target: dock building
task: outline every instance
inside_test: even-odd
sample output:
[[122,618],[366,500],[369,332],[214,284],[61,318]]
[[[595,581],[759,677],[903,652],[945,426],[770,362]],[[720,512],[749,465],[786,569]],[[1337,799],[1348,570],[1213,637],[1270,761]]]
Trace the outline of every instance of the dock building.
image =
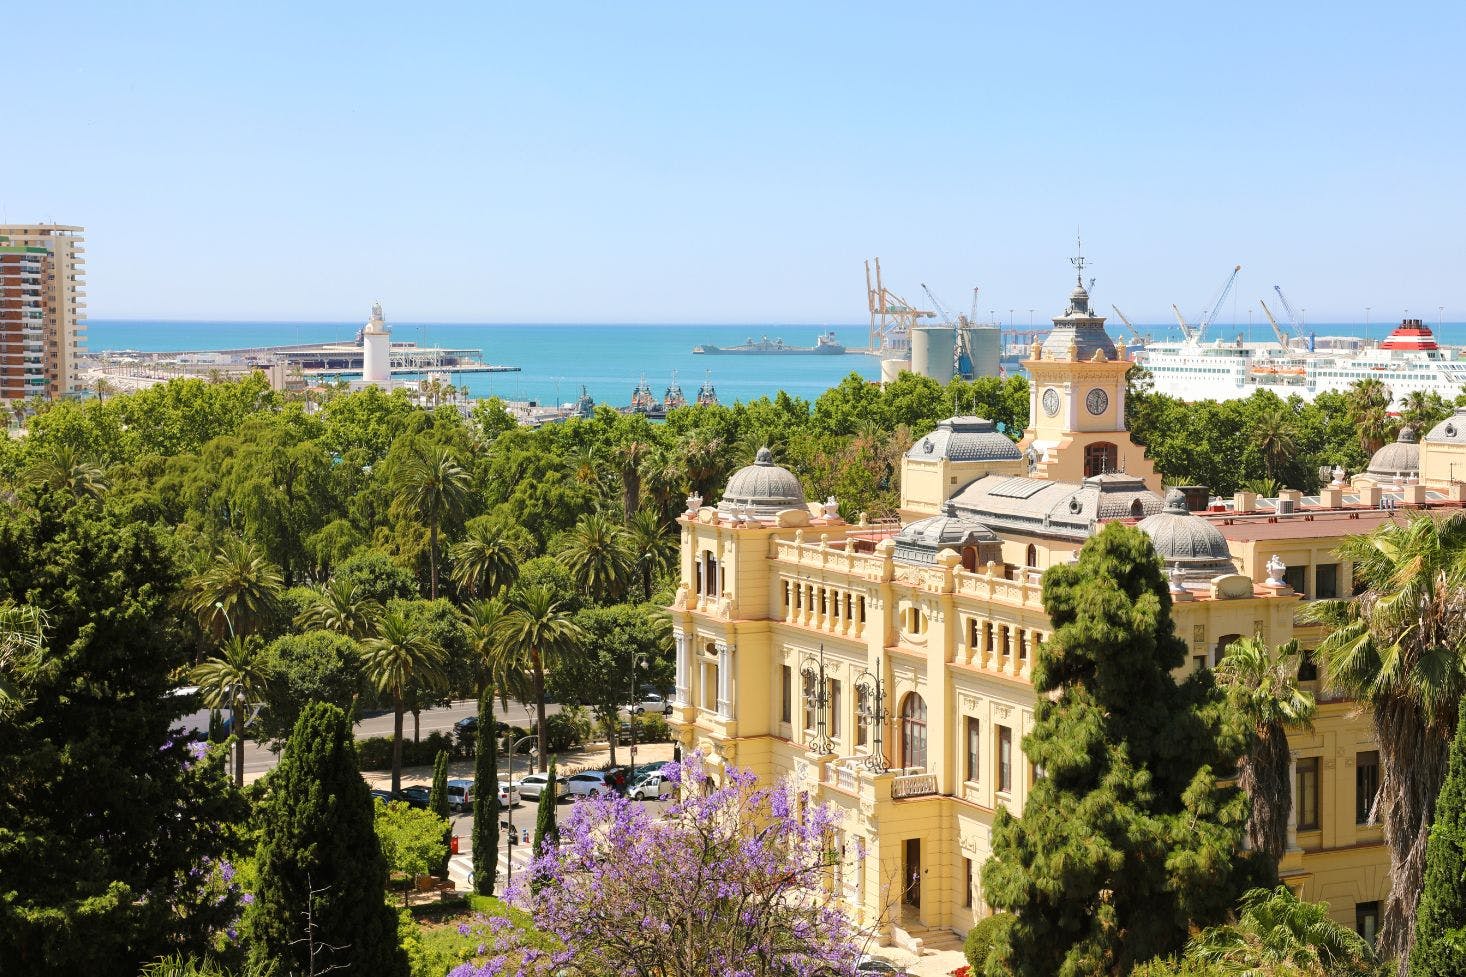
[[[809,502],[798,479],[764,452],[732,477],[716,505],[692,495],[681,518],[680,585],[671,607],[677,662],[672,724],[684,749],[701,751],[714,767],[736,764],[765,779],[792,778],[803,797],[843,811],[833,888],[859,921],[896,943],[950,941],[990,912],[980,884],[997,810],[1021,811],[1035,777],[1020,748],[1033,723],[1032,664],[1052,627],[1040,600],[1043,570],[1069,560],[1106,521],[1125,521],[1148,533],[1169,574],[1175,631],[1192,649],[1177,677],[1215,665],[1229,643],[1253,635],[1274,646],[1295,637],[1312,649],[1323,635],[1295,621],[1302,601],[1351,593],[1351,569],[1332,554],[1339,540],[1391,517],[1379,500],[1393,490],[1404,504],[1460,505],[1460,485],[1435,489],[1398,482],[1401,458],[1379,458],[1390,469],[1309,498],[1211,500],[1203,489],[1163,490],[1153,466],[1124,429],[1126,353],[1107,334],[1081,283],[1022,365],[1033,379],[1030,425],[1016,444],[983,418],[953,416],[916,441],[903,460],[900,521],[884,525],[842,520],[836,500]],[[1356,706],[1319,685],[1317,669],[1309,663],[1299,677],[1320,699],[1314,728],[1291,732],[1296,803],[1281,877],[1307,900],[1327,900],[1336,919],[1372,935],[1388,885],[1388,859],[1373,806],[1380,769],[1372,725]],[[1466,413],[1448,438],[1466,475]],[[1369,481],[1388,475],[1390,489]]]

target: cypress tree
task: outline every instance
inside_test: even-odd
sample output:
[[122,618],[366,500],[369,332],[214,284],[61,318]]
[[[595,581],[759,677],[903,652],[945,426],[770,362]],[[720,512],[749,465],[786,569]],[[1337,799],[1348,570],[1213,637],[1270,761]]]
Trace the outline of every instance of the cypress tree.
[[[274,770],[267,778],[267,795],[260,806],[260,839],[257,853],[258,881],[254,906],[246,919],[246,939],[252,964],[276,967],[286,973],[309,973],[313,948],[315,973],[332,966],[354,973],[406,977],[410,968],[398,940],[398,915],[385,901],[388,870],[374,828],[373,798],[358,769],[356,752],[346,714],[333,704],[311,703],[303,710]],[[305,916],[310,911],[309,941]]]
[[1434,820],[1428,841],[1424,887],[1417,910],[1415,940],[1409,959],[1409,973],[1414,977],[1452,977],[1466,973],[1466,721],[1458,724],[1451,749],[1446,777],[1436,803]]
[[[548,846],[554,846],[557,842],[558,831],[556,817],[557,794],[556,789],[556,758],[552,756],[549,765],[549,778],[539,798],[533,844],[531,851],[536,857]],[[532,887],[537,890],[544,881],[537,877],[533,880]]]
[[1255,857],[1240,855],[1246,798],[1234,787],[1218,788],[1217,772],[1233,770],[1244,743],[1239,730],[1222,737],[1223,700],[1206,670],[1176,684],[1170,672],[1185,663],[1186,645],[1174,633],[1163,566],[1143,532],[1112,523],[1085,544],[1076,563],[1052,567],[1044,576],[1043,601],[1055,631],[1038,649],[1032,677],[1037,698],[1034,727],[1022,747],[1039,772],[1020,819],[1001,810],[994,827],[993,854],[982,875],[989,903],[1014,915],[989,958],[989,969],[1022,977],[1127,973],[1135,963],[1182,949],[1190,926],[1217,923],[1265,868]]
[[434,868],[433,874],[446,877],[450,852],[449,845],[452,831],[451,816],[447,793],[448,767],[448,752],[439,750],[435,760],[434,773],[429,796],[429,809],[445,822],[443,835],[444,857]]
[[473,839],[472,844],[475,890],[479,895],[492,896],[496,884],[499,841],[499,816],[496,726],[493,709],[493,691],[487,689],[480,698],[476,739],[475,788],[473,806]]

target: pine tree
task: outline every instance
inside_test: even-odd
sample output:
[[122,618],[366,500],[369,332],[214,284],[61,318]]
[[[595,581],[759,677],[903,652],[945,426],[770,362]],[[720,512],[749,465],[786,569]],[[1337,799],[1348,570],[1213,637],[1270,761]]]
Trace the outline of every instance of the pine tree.
[[1466,973],[1466,723],[1459,723],[1453,740],[1446,778],[1436,803],[1435,814],[1427,848],[1424,887],[1417,910],[1415,940],[1409,959],[1411,977],[1451,977]]
[[353,973],[406,977],[409,965],[398,941],[398,914],[384,902],[388,872],[374,828],[373,800],[358,770],[356,753],[345,713],[333,704],[311,703],[303,711],[274,771],[267,778],[268,793],[260,808],[260,840],[257,854],[258,880],[254,907],[245,920],[251,960],[260,967],[273,963],[286,973],[307,973],[310,944],[305,939],[304,914],[309,906],[314,935],[316,973],[326,966],[346,967]]
[[446,878],[450,853],[449,845],[452,831],[451,816],[447,793],[448,767],[448,751],[439,751],[435,759],[434,772],[429,798],[429,809],[444,821],[444,839],[445,853],[443,859],[433,867],[433,874]]
[[472,851],[474,866],[474,888],[479,895],[492,896],[496,883],[499,842],[499,815],[496,724],[493,709],[493,689],[487,689],[480,698],[477,731]]
[[1243,744],[1240,735],[1221,735],[1222,699],[1207,671],[1177,685],[1170,672],[1185,662],[1186,646],[1174,633],[1163,567],[1144,533],[1113,523],[1086,543],[1077,563],[1055,566],[1045,574],[1043,600],[1055,630],[1037,653],[1032,681],[1038,694],[1034,728],[1022,745],[1039,773],[1020,819],[1001,811],[995,824],[993,855],[982,876],[990,904],[1015,916],[988,965],[1024,977],[1127,973],[1134,963],[1180,950],[1191,926],[1218,922],[1261,871],[1255,857],[1239,856],[1246,803],[1237,789],[1217,787],[1218,771],[1233,770]]
[[[549,765],[549,777],[540,795],[537,812],[535,831],[533,839],[532,853],[537,856],[547,847],[556,845],[558,841],[558,832],[556,816],[557,795],[556,788],[556,758],[552,756]],[[537,889],[542,881],[539,877],[533,880],[532,887]]]

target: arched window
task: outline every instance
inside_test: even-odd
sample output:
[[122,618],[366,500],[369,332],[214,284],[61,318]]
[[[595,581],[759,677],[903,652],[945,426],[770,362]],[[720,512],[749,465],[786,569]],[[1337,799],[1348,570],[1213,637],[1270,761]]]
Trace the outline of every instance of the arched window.
[[926,770],[927,758],[927,708],[921,696],[913,692],[907,694],[901,705],[901,745],[902,767]]
[[971,572],[975,572],[977,568],[977,548],[973,546],[964,546],[962,552],[961,564],[964,570]]
[[1226,653],[1228,646],[1241,639],[1241,635],[1237,634],[1228,634],[1221,637],[1217,642],[1215,646],[1212,664],[1214,666],[1220,662]]
[[1130,509],[1130,518],[1138,520],[1144,516],[1144,510],[1141,500],[1137,499],[1132,502]]
[[1027,546],[1026,555],[1026,566],[1030,568],[1037,568],[1037,553],[1035,545],[1031,544]]
[[1117,461],[1117,447],[1113,443],[1103,442],[1099,442],[1086,446],[1084,454],[1084,477],[1089,477],[1112,472],[1116,469]]

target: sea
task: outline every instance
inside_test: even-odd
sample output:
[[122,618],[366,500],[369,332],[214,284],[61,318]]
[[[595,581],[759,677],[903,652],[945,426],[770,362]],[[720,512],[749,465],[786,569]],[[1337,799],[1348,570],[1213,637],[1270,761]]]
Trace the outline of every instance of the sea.
[[[505,324],[391,323],[393,342],[482,350],[485,363],[519,367],[519,372],[461,374],[453,380],[477,399],[492,396],[547,405],[572,403],[584,388],[599,405],[627,406],[638,383],[645,378],[658,400],[675,381],[690,403],[705,380],[713,385],[721,403],[744,402],[782,392],[811,401],[852,373],[866,380],[879,379],[879,359],[869,355],[711,355],[691,353],[696,344],[731,346],[766,337],[796,346],[813,346],[819,335],[829,329],[849,348],[866,346],[867,325]],[[144,352],[198,351],[259,346],[352,341],[362,323],[209,321],[92,319],[88,323],[88,346],[92,352],[130,350]],[[1320,323],[1310,328],[1319,336],[1356,336],[1379,341],[1394,324],[1370,323]],[[1208,339],[1273,340],[1266,323],[1243,326],[1218,325],[1209,331]],[[1429,323],[1442,344],[1466,345],[1466,323]],[[1174,325],[1137,324],[1137,330],[1158,340],[1180,338]],[[1126,335],[1113,321],[1106,327],[1116,339]]]

